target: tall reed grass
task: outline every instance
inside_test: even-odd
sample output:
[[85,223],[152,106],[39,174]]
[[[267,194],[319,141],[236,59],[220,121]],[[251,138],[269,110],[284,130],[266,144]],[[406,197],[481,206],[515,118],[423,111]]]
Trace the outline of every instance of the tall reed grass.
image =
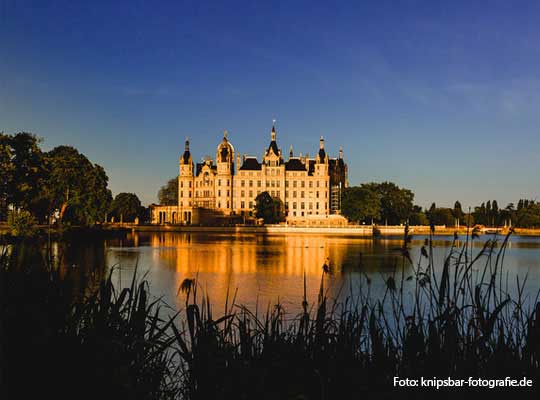
[[[490,237],[479,251],[473,243],[478,239],[474,229],[461,242],[456,235],[442,265],[435,265],[432,235],[427,238],[417,260],[412,259],[410,247],[411,237],[406,229],[400,251],[401,261],[393,273],[385,277],[386,292],[378,298],[371,295],[371,281],[366,276],[361,283],[361,290],[340,301],[329,299],[325,288],[326,276],[331,272],[327,262],[322,267],[319,295],[313,302],[304,295],[301,313],[290,318],[279,303],[262,311],[249,309],[236,303],[235,292],[227,297],[226,308],[217,314],[207,293],[201,293],[196,279],[184,280],[177,295],[184,296],[185,306],[179,313],[164,312],[160,300],[150,300],[148,285],[134,278],[129,288],[115,290],[110,273],[98,289],[82,296],[73,296],[69,275],[62,276],[46,263],[31,267],[16,265],[13,254],[2,257],[0,277],[2,288],[1,356],[3,360],[2,383],[11,389],[18,390],[37,376],[43,388],[61,387],[96,398],[105,392],[107,398],[252,399],[341,399],[373,394],[387,398],[427,398],[429,392],[414,389],[398,390],[393,387],[393,377],[486,378],[527,377],[538,383],[540,352],[540,301],[525,291],[525,281],[509,277],[502,267],[510,235]],[[447,395],[464,395],[464,390]],[[414,273],[406,276],[412,264]],[[511,285],[517,295],[511,298]]]

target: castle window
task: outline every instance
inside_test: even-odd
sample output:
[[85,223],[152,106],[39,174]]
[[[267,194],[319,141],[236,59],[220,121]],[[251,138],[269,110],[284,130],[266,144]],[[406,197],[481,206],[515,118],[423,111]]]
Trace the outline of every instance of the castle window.
[[227,190],[227,196],[230,196],[230,192],[231,191]]
[[319,198],[319,191],[316,192],[316,197]]
[[192,186],[191,180],[189,183],[189,188],[193,187]]
[[279,187],[280,187],[280,181],[278,181],[280,180],[276,181],[276,186]]
[[[218,197],[221,196],[221,192],[222,191],[218,190]],[[218,206],[218,208],[219,208],[219,207]]]
[[[318,211],[319,207],[319,202],[317,202],[316,204],[316,208]],[[317,214],[318,214],[318,213],[317,212]]]
[[218,202],[218,208],[221,208],[221,204],[222,203]]
[[301,191],[301,198],[304,198],[305,196],[305,192],[303,191]]
[[218,186],[221,186],[221,179],[218,179]]
[[313,186],[313,182],[311,181],[309,181],[309,187],[312,188]]
[[253,203],[251,200],[249,203],[249,207],[250,209],[253,208]]
[[253,187],[253,182],[251,179],[249,182],[249,187]]
[[[305,208],[305,204],[303,201],[301,204],[301,209],[304,210]],[[303,213],[302,214],[303,216]]]
[[231,207],[230,206],[230,204],[228,200],[227,202],[227,208]]
[[245,192],[243,189],[241,192],[241,197],[245,197]]
[[241,208],[244,209],[245,207],[245,202],[243,201],[241,201]]
[[244,187],[245,187],[245,180],[242,180],[241,182],[241,186]]
[[183,197],[183,191],[180,192],[180,197]]
[[303,179],[301,182],[301,187],[304,188],[305,186],[305,182]]
[[285,187],[289,187],[289,182],[287,179],[285,182]]
[[297,181],[293,181],[293,187],[296,188],[297,186]]
[[317,188],[318,187],[319,187],[320,182],[318,180],[316,183]]
[[191,199],[192,195],[192,193],[190,190],[189,192],[189,196]]
[[183,185],[183,181],[180,181],[180,186],[182,189]]
[[249,196],[250,198],[253,197],[253,192],[251,189],[249,192]]
[[259,179],[257,182],[257,187],[261,187],[261,182]]
[[310,211],[312,208],[313,210],[313,205],[310,201],[309,206]]
[[295,191],[293,191],[293,198],[296,198],[297,196],[297,192]]
[[297,207],[297,203],[295,202],[293,202],[293,209],[296,209]]

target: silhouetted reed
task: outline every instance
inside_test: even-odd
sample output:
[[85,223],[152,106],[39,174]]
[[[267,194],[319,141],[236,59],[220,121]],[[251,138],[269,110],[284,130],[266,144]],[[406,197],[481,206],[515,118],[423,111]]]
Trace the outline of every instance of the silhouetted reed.
[[[112,284],[111,274],[94,290],[82,296],[73,296],[72,280],[47,263],[22,267],[15,262],[14,252],[2,256],[0,277],[2,286],[1,357],[5,361],[1,376],[3,384],[17,390],[31,377],[38,376],[43,387],[52,390],[56,387],[78,391],[83,386],[90,389],[81,394],[96,398],[108,387],[107,397],[206,399],[337,399],[376,393],[386,398],[401,396],[403,392],[393,389],[393,377],[486,378],[527,377],[537,381],[540,356],[540,302],[525,292],[525,281],[517,277],[514,285],[502,269],[509,236],[489,238],[480,250],[473,250],[477,234],[473,229],[461,243],[456,235],[441,267],[434,264],[432,235],[426,239],[417,260],[413,260],[410,250],[411,237],[406,229],[402,246],[398,249],[401,259],[394,272],[384,277],[385,291],[378,298],[371,294],[371,280],[366,276],[360,283],[360,290],[340,301],[328,299],[325,278],[332,270],[328,261],[323,264],[319,295],[312,305],[306,295],[306,279],[304,274],[304,296],[299,314],[290,318],[279,303],[262,312],[236,304],[236,293],[228,295],[223,312],[216,317],[207,293],[198,293],[198,279],[186,279],[179,288],[178,295],[185,296],[185,308],[178,313],[162,312],[160,299],[149,301],[148,285],[134,276],[130,287],[117,291]],[[428,393],[407,388],[407,395],[421,397]],[[512,284],[517,289],[515,299],[509,295]],[[405,276],[411,264],[413,275]]]

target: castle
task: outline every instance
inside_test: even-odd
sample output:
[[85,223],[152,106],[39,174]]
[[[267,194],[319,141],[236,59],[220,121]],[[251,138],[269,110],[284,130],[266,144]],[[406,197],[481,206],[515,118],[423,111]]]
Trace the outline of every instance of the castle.
[[237,216],[250,217],[254,215],[255,198],[264,190],[283,204],[287,222],[294,224],[337,224],[341,224],[344,219],[339,217],[341,190],[348,186],[347,167],[343,159],[343,151],[340,147],[338,158],[330,158],[326,152],[324,138],[320,137],[318,153],[315,158],[300,155],[295,157],[291,146],[288,159],[284,160],[282,152],[277,143],[275,126],[272,126],[269,145],[265,152],[260,163],[256,157],[236,154],[225,130],[222,140],[217,147],[215,160],[207,159],[200,163],[194,163],[189,147],[189,140],[185,141],[185,149],[179,160],[178,195],[178,205],[172,206],[152,205],[152,224],[199,224],[219,217],[232,219]]

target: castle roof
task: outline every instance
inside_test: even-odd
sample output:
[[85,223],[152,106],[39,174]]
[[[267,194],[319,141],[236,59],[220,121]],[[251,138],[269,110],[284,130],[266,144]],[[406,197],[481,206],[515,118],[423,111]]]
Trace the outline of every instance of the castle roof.
[[255,157],[246,157],[243,162],[241,168],[240,166],[240,170],[260,170],[262,169],[261,165]]
[[306,166],[301,161],[299,158],[290,158],[285,164],[285,170],[288,171],[306,171]]

